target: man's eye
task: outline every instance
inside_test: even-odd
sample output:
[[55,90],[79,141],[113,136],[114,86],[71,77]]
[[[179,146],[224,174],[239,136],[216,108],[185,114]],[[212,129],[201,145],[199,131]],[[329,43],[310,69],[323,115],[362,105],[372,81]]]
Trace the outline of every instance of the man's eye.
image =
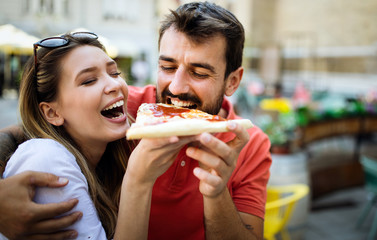
[[175,67],[163,66],[161,64],[160,68],[164,71],[171,72],[175,70],[176,68]]
[[201,74],[196,72],[192,72],[193,75],[198,78],[207,78],[210,76],[207,74]]

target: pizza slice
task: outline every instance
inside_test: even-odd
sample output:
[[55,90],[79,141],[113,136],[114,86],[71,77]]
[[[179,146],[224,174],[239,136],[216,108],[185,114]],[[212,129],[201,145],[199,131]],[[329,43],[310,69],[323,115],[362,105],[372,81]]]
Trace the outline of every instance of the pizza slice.
[[217,115],[212,115],[196,109],[190,109],[167,104],[144,103],[139,107],[136,120],[127,131],[126,136],[129,140],[133,139],[150,138],[176,136],[181,136],[194,135],[206,132],[214,133],[217,132],[224,132],[228,131],[227,124],[228,121],[234,121],[246,128],[251,128],[253,125],[249,119],[243,119],[227,120]]

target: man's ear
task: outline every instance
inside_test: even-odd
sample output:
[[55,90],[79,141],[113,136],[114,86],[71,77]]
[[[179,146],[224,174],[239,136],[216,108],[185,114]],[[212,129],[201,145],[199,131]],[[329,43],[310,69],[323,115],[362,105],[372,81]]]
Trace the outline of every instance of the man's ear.
[[64,121],[64,119],[61,115],[57,110],[57,103],[55,102],[48,102],[50,103],[45,102],[41,102],[39,105],[39,108],[42,113],[43,114],[45,119],[51,124],[56,126],[60,126],[63,125]]
[[239,67],[238,69],[230,73],[226,81],[225,91],[225,95],[228,96],[232,96],[234,93],[238,88],[242,79],[243,74],[244,70],[243,67]]

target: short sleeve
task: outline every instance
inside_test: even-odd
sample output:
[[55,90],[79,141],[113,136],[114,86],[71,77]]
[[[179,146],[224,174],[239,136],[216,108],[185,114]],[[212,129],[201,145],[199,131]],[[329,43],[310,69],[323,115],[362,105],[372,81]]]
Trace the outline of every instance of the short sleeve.
[[74,229],[79,232],[78,239],[106,239],[106,235],[98,216],[93,202],[89,194],[88,185],[86,179],[77,163],[75,158],[66,148],[56,141],[49,139],[32,139],[20,145],[7,164],[4,174],[4,178],[26,171],[35,171],[52,173],[60,177],[68,178],[69,182],[65,187],[59,188],[47,188],[45,187],[37,188],[34,201],[41,204],[62,202],[70,199],[77,198],[79,202],[74,209],[67,213],[68,214],[78,210],[83,213],[83,217],[68,229]]
[[259,129],[254,127],[254,129],[249,130],[250,140],[241,152],[238,159],[236,168],[233,173],[231,179],[228,184],[234,203],[239,211],[254,215],[264,219],[266,199],[266,188],[270,173],[269,170],[271,163],[271,157],[269,151],[270,143],[267,136]]

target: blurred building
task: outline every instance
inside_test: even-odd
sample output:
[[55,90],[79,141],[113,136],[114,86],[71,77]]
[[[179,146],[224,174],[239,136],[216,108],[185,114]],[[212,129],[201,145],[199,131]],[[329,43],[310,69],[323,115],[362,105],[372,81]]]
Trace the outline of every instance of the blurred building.
[[[24,31],[39,38],[57,35],[67,32],[79,29],[86,29],[94,32],[104,37],[107,44],[116,49],[111,56],[117,59],[123,73],[126,73],[126,77],[131,80],[137,80],[132,75],[131,67],[133,63],[143,58],[149,66],[148,82],[154,82],[157,65],[157,50],[158,29],[160,22],[164,15],[169,13],[169,9],[176,9],[179,5],[190,1],[168,0],[141,0],[137,1],[131,0],[22,0],[6,1],[8,0],[0,0],[0,25],[7,24],[11,24]],[[215,2],[233,11],[241,12],[238,17],[247,27],[250,22],[249,10],[253,1],[245,0],[222,0]],[[5,61],[9,61],[9,57],[5,57]],[[11,87],[10,82],[6,86]],[[8,81],[14,82],[14,79]]]
[[254,0],[252,10],[252,27],[249,47],[246,52],[247,56],[250,60],[249,66],[257,72],[266,81],[271,84],[281,82],[285,88],[292,90],[297,81],[303,81],[311,90],[327,90],[348,95],[363,94],[371,88],[377,88],[377,1],[373,0],[356,1],[352,0],[320,0],[316,1],[306,0]]
[[41,38],[63,33],[79,28],[85,28],[105,36],[111,40],[111,42],[119,48],[119,55],[126,56],[138,54],[141,51],[149,51],[151,48],[151,38],[155,38],[155,29],[156,25],[155,20],[154,1],[150,0],[142,0],[138,1],[126,0],[19,0],[14,0],[12,1],[0,0],[0,24],[10,23],[28,32]]
[[157,46],[156,32],[158,26],[155,9],[155,1],[151,0],[141,0],[137,1],[129,0],[27,0],[16,0],[10,1],[4,0],[0,0],[0,25],[7,24],[11,24],[24,31],[39,38],[62,34],[71,31],[85,29],[96,33],[101,36],[108,48],[113,50],[111,56],[117,59],[123,73],[125,73],[127,78],[130,78],[130,67],[134,59],[142,55],[151,63],[156,58]]
[[[209,0],[232,11],[245,27],[246,36],[244,65],[247,69],[244,81],[259,81],[267,86],[267,90],[278,85],[287,93],[292,93],[297,82],[303,82],[312,90],[323,90],[336,91],[346,94],[359,94],[370,88],[377,88],[377,10],[377,1],[373,0],[356,1],[352,0],[320,0],[316,1],[306,0]],[[158,27],[163,16],[189,0],[22,0],[0,0],[0,25],[9,23],[39,38],[59,34],[79,28],[87,29],[105,37],[111,45],[117,48],[116,56],[123,71],[131,77],[131,65],[134,60],[143,57],[149,65],[149,81],[154,82],[157,63],[157,51]]]

